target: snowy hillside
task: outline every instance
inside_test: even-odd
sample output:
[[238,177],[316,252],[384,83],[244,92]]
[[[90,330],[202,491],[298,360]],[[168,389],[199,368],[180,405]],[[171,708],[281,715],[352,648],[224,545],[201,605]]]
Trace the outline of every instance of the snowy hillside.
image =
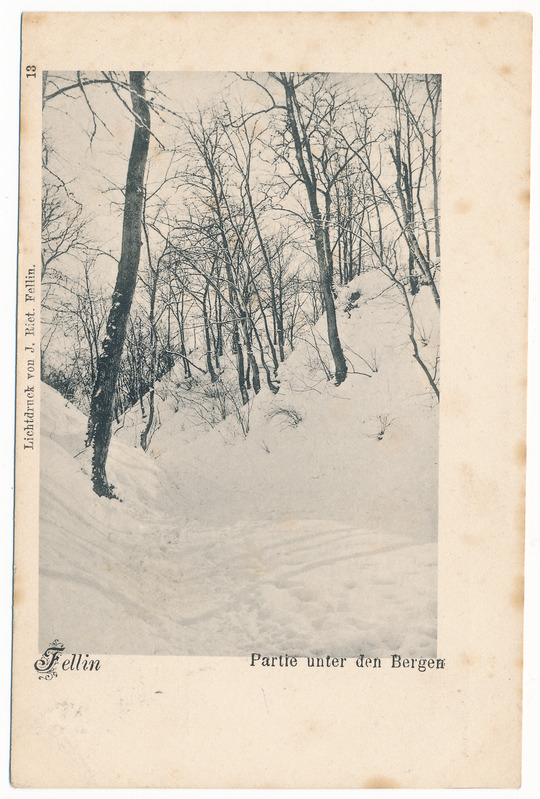
[[[202,423],[174,371],[166,379],[156,406],[160,424],[145,454],[138,445],[142,424],[138,408],[130,410],[113,437],[107,471],[121,501],[97,498],[88,475],[90,452],[84,449],[87,418],[56,392],[42,384],[41,436],[40,621],[41,645],[59,637],[70,650],[96,653],[247,656],[250,652],[386,656],[395,652],[428,657],[436,654],[437,407],[424,374],[411,355],[406,314],[392,287],[376,272],[356,278],[337,298],[340,332],[350,372],[339,388],[326,380],[321,360],[329,359],[323,317],[279,368],[280,391],[274,396],[265,386],[244,411],[244,434],[234,414],[213,427]],[[424,357],[435,360],[429,341],[436,338],[436,317],[427,287],[414,297],[415,315],[425,332]],[[178,382],[176,396],[165,390],[165,382]],[[357,289],[361,297],[351,304],[350,295]]]

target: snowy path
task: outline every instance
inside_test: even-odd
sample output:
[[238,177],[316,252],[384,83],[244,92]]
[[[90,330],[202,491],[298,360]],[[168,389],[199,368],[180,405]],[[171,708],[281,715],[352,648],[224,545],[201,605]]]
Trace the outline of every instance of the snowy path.
[[[186,527],[175,513],[175,493],[164,497],[162,508],[153,508],[139,499],[136,516],[126,503],[111,503],[93,495],[87,476],[73,468],[73,458],[56,441],[44,438],[42,457],[56,466],[44,473],[42,484],[41,579],[42,644],[58,636],[75,651],[152,654],[245,655],[252,651],[285,652],[292,654],[389,654],[398,650],[427,656],[435,653],[434,602],[436,545],[418,542],[408,537],[362,531],[350,526],[316,520],[246,523],[224,528]],[[120,446],[115,449],[115,466],[127,467],[121,456],[132,455]],[[153,464],[143,483],[160,478]],[[140,477],[140,463],[134,473]]]

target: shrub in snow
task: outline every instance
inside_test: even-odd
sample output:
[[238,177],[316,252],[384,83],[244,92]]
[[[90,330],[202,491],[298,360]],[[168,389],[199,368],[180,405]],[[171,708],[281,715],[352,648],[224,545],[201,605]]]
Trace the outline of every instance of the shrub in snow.
[[291,407],[285,407],[281,408],[276,408],[267,413],[267,419],[270,420],[280,416],[281,427],[297,427],[303,419],[302,415],[298,411]]

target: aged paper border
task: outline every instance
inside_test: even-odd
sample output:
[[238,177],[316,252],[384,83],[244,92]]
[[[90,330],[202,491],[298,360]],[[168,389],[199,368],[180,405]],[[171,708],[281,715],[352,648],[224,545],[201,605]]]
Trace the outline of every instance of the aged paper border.
[[[442,334],[444,360],[441,413],[439,620],[439,655],[448,661],[446,672],[364,674],[252,673],[247,658],[105,658],[99,684],[82,676],[43,685],[31,668],[37,653],[37,489],[38,449],[28,458],[17,452],[13,782],[20,786],[70,787],[514,787],[519,784],[521,673],[528,213],[528,161],[530,110],[530,17],[516,14],[166,15],[29,15],[23,42],[23,63],[37,63],[39,68],[270,69],[274,66],[299,70],[443,72],[444,87],[443,294]],[[40,143],[40,88],[22,85],[20,270],[39,254]],[[159,705],[154,692],[157,685],[169,701]],[[261,698],[261,680],[270,708],[268,714]],[[79,709],[80,715],[66,715],[65,706]]]

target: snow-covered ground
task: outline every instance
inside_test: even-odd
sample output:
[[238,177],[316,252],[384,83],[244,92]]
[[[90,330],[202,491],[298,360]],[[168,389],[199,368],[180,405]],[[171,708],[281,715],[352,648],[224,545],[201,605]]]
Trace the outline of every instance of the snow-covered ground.
[[[249,407],[249,433],[244,437],[234,415],[212,429],[196,420],[193,405],[169,397],[158,403],[160,425],[146,454],[136,445],[142,424],[138,410],[133,408],[113,437],[107,471],[122,502],[96,497],[88,477],[90,453],[84,449],[86,418],[49,387],[42,385],[41,431],[40,624],[41,645],[59,637],[70,650],[96,654],[247,655],[252,651],[298,655],[434,655],[436,651],[437,488],[438,412],[427,381],[411,354],[406,315],[392,290],[383,292],[376,276],[357,278],[362,295],[355,308],[345,313],[346,295],[340,296],[339,329],[352,373],[339,388],[324,379],[317,350],[328,359],[323,318],[280,368],[281,389],[275,397],[265,387]],[[425,357],[435,357],[428,339],[438,337],[432,299],[425,287],[415,299],[415,311],[425,330]],[[181,382],[174,372],[164,380]]]

